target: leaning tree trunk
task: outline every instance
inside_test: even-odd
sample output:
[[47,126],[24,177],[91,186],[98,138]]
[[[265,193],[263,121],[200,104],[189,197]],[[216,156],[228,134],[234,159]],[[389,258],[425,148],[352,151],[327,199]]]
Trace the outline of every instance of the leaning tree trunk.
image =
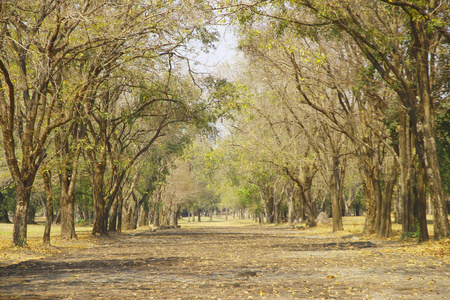
[[111,211],[109,219],[109,230],[110,232],[114,232],[117,231],[117,223],[118,215],[119,201],[119,197],[116,197],[112,204]]

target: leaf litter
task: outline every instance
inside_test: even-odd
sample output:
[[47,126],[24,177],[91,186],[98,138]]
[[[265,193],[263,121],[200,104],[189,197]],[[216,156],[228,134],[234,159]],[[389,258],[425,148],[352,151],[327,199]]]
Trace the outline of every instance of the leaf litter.
[[287,226],[225,226],[208,226],[208,221],[194,226],[152,232],[147,228],[103,238],[86,236],[75,242],[61,242],[53,249],[44,251],[36,246],[24,250],[10,249],[5,253],[25,253],[8,260],[2,251],[0,270],[0,298],[61,298],[82,299],[93,298],[116,299],[275,299],[302,299],[306,298],[327,299],[339,298],[352,299],[399,299],[403,297],[410,299],[446,299],[450,286],[448,240],[417,245],[412,242],[382,240],[358,234],[354,240],[352,232],[334,234],[326,227],[299,231]]

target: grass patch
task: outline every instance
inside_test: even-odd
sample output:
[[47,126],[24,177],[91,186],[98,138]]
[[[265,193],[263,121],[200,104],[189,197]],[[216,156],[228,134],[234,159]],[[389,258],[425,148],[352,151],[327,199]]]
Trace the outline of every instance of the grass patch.
[[78,240],[66,241],[60,239],[60,225],[53,225],[51,229],[51,247],[44,247],[42,241],[44,232],[45,224],[39,222],[36,224],[29,224],[27,227],[27,246],[23,248],[19,247],[13,247],[12,244],[13,224],[8,224],[0,223],[0,266],[16,263],[29,260],[40,259],[51,254],[58,253],[72,249],[76,249],[90,247],[94,246],[95,242],[91,234],[92,226],[76,226],[76,229]]

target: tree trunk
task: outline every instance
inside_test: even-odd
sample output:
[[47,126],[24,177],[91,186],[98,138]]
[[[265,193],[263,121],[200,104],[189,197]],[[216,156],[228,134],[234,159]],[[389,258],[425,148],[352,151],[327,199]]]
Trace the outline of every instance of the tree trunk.
[[116,197],[112,205],[109,220],[109,230],[110,232],[114,232],[117,231],[117,221],[118,217],[119,201],[119,197]]
[[95,163],[92,177],[93,183],[94,212],[94,223],[92,233],[94,235],[98,234],[103,235],[107,235],[107,216],[105,212],[106,201],[103,189],[104,189],[104,176],[106,169],[106,160],[102,159],[97,163]]
[[160,225],[160,210],[159,203],[155,204],[155,205],[153,221],[153,226],[155,227],[159,227]]
[[45,220],[46,220],[44,231],[43,242],[44,247],[45,246],[50,246],[50,239],[51,227],[53,219],[53,192],[51,180],[51,172],[50,170],[46,170],[42,172],[42,173],[46,195]]
[[330,188],[331,196],[332,212],[333,228],[333,232],[341,231],[345,229],[343,227],[342,216],[342,197],[343,191],[342,191],[344,176],[344,174],[339,157],[335,154],[332,159],[332,174],[330,180]]
[[416,209],[415,213],[417,218],[417,221],[419,228],[416,228],[416,231],[419,230],[420,234],[418,238],[420,242],[425,242],[429,240],[428,228],[426,215],[427,209],[426,186],[425,181],[426,183],[425,162],[422,154],[420,154],[418,165],[417,193],[416,204]]
[[135,198],[133,193],[132,197],[124,198],[123,203],[124,210],[123,211],[123,225],[122,225],[125,230],[131,230],[136,229],[137,225],[138,213],[138,204]]
[[433,110],[433,99],[431,95],[431,87],[429,75],[429,71],[430,44],[429,42],[430,38],[426,35],[429,29],[423,20],[414,20],[412,31],[417,43],[421,46],[416,51],[418,65],[417,68],[417,74],[421,104],[420,108],[423,116],[422,128],[423,130],[424,151],[426,155],[428,183],[431,199],[434,209],[434,237],[436,241],[447,237],[449,232],[448,218],[448,214],[443,191],[438,161],[435,138],[435,129],[434,118],[435,114]]
[[402,228],[402,232],[413,232],[415,224],[413,206],[414,208],[411,188],[412,168],[412,159],[411,155],[412,147],[411,143],[410,118],[407,112],[400,111],[399,138],[399,157],[401,165],[400,184],[401,214]]
[[5,198],[1,192],[0,193],[0,223],[11,223],[10,219],[9,221],[8,211],[4,204]]
[[122,191],[119,191],[117,196],[118,200],[118,204],[117,223],[117,232],[122,232],[123,224],[123,196]]
[[76,239],[77,237],[75,230],[75,223],[74,212],[75,214],[74,205],[74,194],[70,192],[71,179],[67,178],[67,173],[62,171],[61,187],[60,200],[61,222],[61,239],[68,240],[72,239]]
[[13,238],[13,245],[18,246],[27,246],[27,225],[28,207],[30,199],[31,193],[31,187],[25,187],[22,182],[15,182],[16,190],[16,197],[17,201],[15,213],[14,217]]
[[270,224],[274,223],[274,200],[272,195],[266,190],[270,189],[265,187],[266,191],[262,191],[259,187],[259,191],[261,199],[264,205],[264,210],[266,218],[266,223]]
[[174,227],[178,226],[178,220],[180,209],[178,206],[172,211],[172,218],[171,225],[176,226]]
[[380,185],[380,175],[379,166],[375,158],[372,150],[364,149],[360,154],[359,161],[361,176],[363,179],[363,186],[366,199],[366,216],[364,232],[371,234],[377,233],[379,217],[376,210],[381,208],[382,197]]
[[133,208],[132,213],[133,211],[132,220],[132,228],[130,229],[137,229],[139,214],[139,203],[134,193],[132,193],[132,200],[133,198],[132,204]]
[[149,214],[148,210],[146,210],[144,205],[141,205],[140,211],[139,226],[139,227],[143,227],[148,225],[149,223]]
[[307,191],[301,191],[300,195],[303,200],[304,209],[305,217],[305,221],[309,227],[313,227],[317,226],[315,211],[312,203],[310,193]]
[[294,224],[296,219],[295,204],[294,190],[293,188],[291,192],[290,190],[288,201],[288,222],[290,225]]
[[392,201],[394,190],[395,185],[398,177],[398,173],[399,165],[395,157],[392,164],[391,171],[390,175],[386,178],[384,185],[384,190],[382,198],[381,208],[380,215],[380,222],[377,235],[380,237],[388,237],[392,235],[392,230],[391,211]]
[[[281,199],[277,199],[275,200],[274,201],[274,223],[276,224],[280,224],[282,223],[281,218]],[[278,196],[276,197],[278,198]]]

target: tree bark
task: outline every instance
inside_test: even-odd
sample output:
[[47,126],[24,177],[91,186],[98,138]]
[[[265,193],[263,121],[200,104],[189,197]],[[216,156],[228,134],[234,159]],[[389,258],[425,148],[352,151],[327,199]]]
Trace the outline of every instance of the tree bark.
[[51,180],[51,171],[49,170],[44,170],[42,173],[44,184],[46,195],[45,220],[46,220],[45,224],[43,240],[43,245],[46,246],[51,246],[50,239],[51,227],[53,219],[53,192]]
[[18,182],[20,183],[16,183],[16,193],[17,201],[15,213],[14,217],[13,238],[13,245],[18,246],[27,246],[27,225],[28,207],[30,199],[31,193],[31,186],[27,187],[23,186],[22,182]]
[[417,73],[421,103],[419,107],[423,116],[423,121],[422,125],[423,133],[424,151],[426,156],[428,183],[431,199],[433,205],[434,229],[434,237],[436,241],[447,237],[449,233],[448,214],[443,191],[438,161],[435,138],[435,129],[434,118],[435,114],[433,110],[433,99],[431,95],[431,87],[429,75],[429,58],[431,54],[429,41],[430,39],[427,35],[428,25],[420,20],[412,20],[412,32],[416,42],[420,46],[416,49]]
[[419,228],[417,228],[420,234],[418,238],[419,242],[425,242],[429,240],[428,227],[426,214],[427,210],[426,185],[426,180],[425,161],[422,153],[419,156],[417,180],[417,193],[415,209],[415,213],[418,221],[417,221]]
[[400,194],[402,210],[401,209],[402,232],[411,232],[414,230],[415,222],[413,207],[414,207],[413,203],[411,179],[413,170],[412,167],[412,159],[411,155],[412,149],[411,139],[410,118],[408,113],[401,110],[399,120],[399,157],[401,165],[400,184]]
[[269,187],[258,187],[258,190],[262,201],[264,205],[264,210],[266,218],[266,223],[270,224],[274,223],[275,216],[274,215],[274,200],[272,195],[269,190]]
[[381,208],[377,236],[380,237],[390,237],[392,234],[392,225],[391,216],[392,200],[394,191],[394,187],[397,181],[398,175],[399,164],[395,158],[393,158],[393,162],[391,168],[391,172],[389,176],[386,176],[382,198]]
[[75,215],[74,202],[75,182],[72,181],[76,179],[69,176],[69,172],[76,177],[76,171],[68,170],[62,170],[60,175],[61,187],[60,200],[61,222],[61,239],[68,240],[73,239],[77,239],[75,228]]
[[123,196],[122,191],[119,191],[118,196],[117,194],[118,201],[118,205],[117,222],[117,232],[122,232],[123,224]]
[[344,174],[339,157],[335,154],[332,159],[332,174],[330,180],[330,188],[331,196],[332,212],[333,228],[333,232],[341,231],[344,230],[342,219],[342,200],[343,202],[342,196],[343,192],[342,190],[343,186]]
[[172,212],[172,216],[171,225],[176,226],[174,227],[178,226],[178,219],[180,211],[180,207],[177,206]]
[[107,235],[107,217],[105,213],[105,205],[104,188],[104,177],[106,160],[100,160],[100,162],[96,163],[94,167],[93,176],[93,187],[94,209],[94,223],[92,233],[94,235],[98,234],[103,235]]
[[109,218],[109,230],[110,232],[114,232],[117,231],[117,221],[118,217],[119,201],[119,197],[116,197],[113,203],[111,208],[111,212]]
[[295,201],[295,186],[293,189],[292,187],[288,194],[288,222],[290,225],[294,224],[296,220]]
[[11,223],[11,221],[9,219],[8,212],[7,208],[6,208],[4,203],[5,199],[4,195],[0,192],[0,223]]

